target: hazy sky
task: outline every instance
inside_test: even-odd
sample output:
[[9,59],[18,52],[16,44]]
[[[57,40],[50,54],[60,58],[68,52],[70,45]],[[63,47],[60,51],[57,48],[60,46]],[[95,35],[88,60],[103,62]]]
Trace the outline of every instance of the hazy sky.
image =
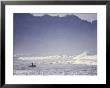
[[93,13],[94,14],[90,13],[86,14],[82,14],[78,13],[80,14],[77,13],[73,14],[84,20],[87,20],[89,22],[93,22],[91,21],[97,20],[97,14]]
[[[91,53],[96,54],[97,50],[97,21],[93,21],[97,19],[97,15],[95,13],[89,14],[78,14],[75,16],[76,14],[37,14],[19,13],[15,13],[14,16],[14,54],[34,55],[42,56],[49,55],[60,55],[64,54],[71,55],[78,54],[83,52],[87,52]],[[94,22],[91,22],[92,21]]]
[[[79,18],[83,20],[87,20],[89,22],[93,22],[91,21],[97,20],[97,14],[93,13],[82,13],[84,14],[78,13],[71,13],[73,14],[68,14],[69,15],[75,15],[79,17]],[[48,13],[48,15],[52,16],[56,16],[63,17],[67,15],[67,14],[64,14],[65,13],[61,14],[62,13],[56,14],[58,13],[54,14]],[[34,16],[44,16],[46,14],[38,13],[40,14],[36,13],[30,13]]]

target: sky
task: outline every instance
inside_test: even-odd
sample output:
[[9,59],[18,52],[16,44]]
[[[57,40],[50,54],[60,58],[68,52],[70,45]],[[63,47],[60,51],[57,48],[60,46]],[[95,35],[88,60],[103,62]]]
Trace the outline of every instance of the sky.
[[79,54],[83,52],[87,52],[91,54],[96,54],[97,52],[97,14],[93,13],[88,13],[67,14],[63,13],[65,14],[46,14],[28,13],[14,13],[14,31],[13,35],[14,35],[13,45],[14,51],[14,55],[18,54],[29,55],[43,56],[54,55],[60,55],[64,54],[69,55],[74,55]]
[[[79,18],[83,20],[87,20],[89,22],[93,22],[91,21],[97,20],[97,14],[93,13],[86,13],[80,14],[82,13],[69,13],[68,15],[75,15],[79,17]],[[52,16],[56,16],[63,17],[67,15],[67,14],[66,14],[62,13],[64,14],[58,13],[60,14],[56,13],[54,14],[48,13],[48,15]],[[30,13],[34,16],[44,16],[46,14],[38,13],[40,14],[36,13]]]

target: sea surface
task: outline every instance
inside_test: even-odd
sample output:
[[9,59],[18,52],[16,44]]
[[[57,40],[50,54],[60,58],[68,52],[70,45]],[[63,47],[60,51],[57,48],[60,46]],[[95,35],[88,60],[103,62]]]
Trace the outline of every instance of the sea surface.
[[16,75],[89,75],[94,76],[92,75],[97,75],[97,67],[96,65],[92,65],[78,64],[41,64],[33,63],[37,66],[35,67],[30,67],[31,63],[30,61],[24,61],[16,59],[14,59],[14,62],[13,71],[14,69],[13,74]]

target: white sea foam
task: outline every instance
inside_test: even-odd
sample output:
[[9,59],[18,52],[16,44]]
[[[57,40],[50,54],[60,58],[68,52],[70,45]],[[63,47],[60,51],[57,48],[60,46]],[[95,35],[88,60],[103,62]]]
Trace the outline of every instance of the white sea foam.
[[49,64],[49,63],[54,64],[58,63],[56,64],[69,64],[67,63],[72,64],[82,64],[93,65],[97,65],[97,56],[95,55],[89,55],[85,52],[84,52],[80,54],[75,56],[73,55],[74,56],[62,55],[48,56],[46,56],[42,57],[44,56],[40,57],[35,56],[37,57],[33,56],[35,57],[29,57],[23,56],[25,57],[21,56],[17,58],[20,60],[27,61],[31,61],[37,63],[44,63]]

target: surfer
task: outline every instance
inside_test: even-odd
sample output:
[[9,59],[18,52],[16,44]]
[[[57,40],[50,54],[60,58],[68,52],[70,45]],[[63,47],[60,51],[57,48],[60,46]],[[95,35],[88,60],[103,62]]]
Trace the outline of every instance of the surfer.
[[29,67],[36,67],[36,65],[32,63],[31,64]]

